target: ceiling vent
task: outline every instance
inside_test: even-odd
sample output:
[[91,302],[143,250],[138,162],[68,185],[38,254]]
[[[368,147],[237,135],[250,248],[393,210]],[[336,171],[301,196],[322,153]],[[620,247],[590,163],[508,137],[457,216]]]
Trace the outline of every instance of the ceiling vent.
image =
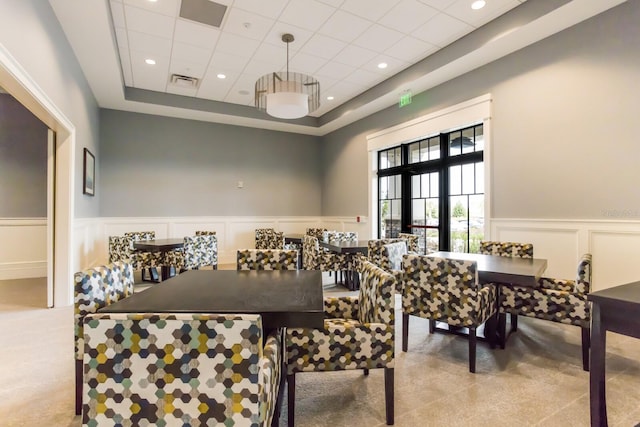
[[208,0],[182,0],[180,10],[180,17],[208,25],[218,28],[220,28],[223,19],[227,9],[227,6]]
[[187,76],[176,74],[172,74],[170,79],[170,83],[177,86],[187,88],[197,88],[199,82],[198,78]]

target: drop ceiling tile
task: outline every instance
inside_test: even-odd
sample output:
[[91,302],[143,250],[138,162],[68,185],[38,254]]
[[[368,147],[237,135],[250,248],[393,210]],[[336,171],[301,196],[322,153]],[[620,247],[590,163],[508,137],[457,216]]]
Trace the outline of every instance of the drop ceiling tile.
[[377,53],[373,51],[359,47],[355,45],[348,45],[331,60],[355,67],[359,67],[363,65],[375,57]]
[[167,86],[166,92],[172,94],[184,96],[195,97],[197,93],[198,89],[197,88],[185,87],[180,86],[168,83]]
[[163,92],[166,90],[169,74],[169,58],[156,58],[156,65],[151,66],[144,63],[145,55],[139,52],[131,51],[132,64],[132,71],[134,86],[138,88]]
[[402,0],[393,8],[382,17],[378,22],[385,26],[403,33],[408,34],[412,31],[437,14],[437,10],[415,0]]
[[343,79],[352,73],[356,68],[347,65],[334,62],[329,62],[326,64],[317,71],[318,76],[326,76],[335,79],[339,80]]
[[443,11],[454,3],[457,0],[419,0],[420,2],[425,4],[438,10],[439,11]]
[[315,31],[319,29],[335,11],[335,8],[314,0],[297,0],[290,1],[283,11],[278,20],[290,24],[303,27],[309,30]]
[[327,88],[328,88],[336,84],[336,83],[341,80],[326,76],[316,75],[313,76],[318,80],[320,84],[320,88],[321,92],[320,93],[321,99],[324,99],[325,95],[323,91]]
[[364,69],[356,69],[355,71],[346,77],[343,81],[354,84],[358,86],[362,86],[369,87],[378,83],[385,78],[378,73],[377,73]]
[[252,59],[248,64],[242,75],[252,75],[254,82],[263,75],[286,70],[286,65],[283,60],[282,64],[275,65],[271,62],[260,61]]
[[445,10],[446,13],[459,19],[476,28],[481,26],[520,4],[517,0],[495,0],[487,1],[485,7],[478,10],[474,10],[470,8],[471,1],[467,0],[458,0]]
[[177,74],[196,78],[201,79],[204,75],[207,69],[206,64],[200,64],[178,59],[172,58],[169,70],[170,74]]
[[378,21],[381,18],[401,0],[347,0],[342,4],[341,9],[374,22]]
[[268,18],[275,19],[279,16],[289,0],[269,0],[268,2],[263,0],[235,0],[232,7],[249,11]]
[[324,25],[320,28],[319,33],[337,39],[347,42],[351,42],[366,30],[372,23],[355,15],[339,10],[332,15]]
[[[399,72],[411,64],[407,62],[387,55],[380,55],[375,58],[366,64],[362,68],[381,75],[386,77],[385,78],[389,77]],[[387,67],[383,69],[377,67],[381,62],[387,63]]]
[[294,41],[290,43],[290,52],[298,52],[304,45],[314,34],[312,31],[287,23],[277,21],[265,38],[264,41],[275,45],[281,44],[285,49],[285,44],[282,40],[282,35],[288,33],[294,35]]
[[344,0],[318,0],[321,2],[334,7],[337,8],[341,6],[344,2]]
[[131,66],[131,61],[129,51],[121,49],[119,52],[120,63],[125,86],[133,86],[133,78]]
[[319,34],[315,34],[302,48],[300,51],[307,54],[314,55],[327,59],[331,59],[347,46],[345,43],[339,40]]
[[392,57],[408,62],[416,62],[426,57],[438,49],[436,46],[418,39],[410,36],[406,36],[390,48],[385,51],[384,53]]
[[130,51],[144,52],[152,56],[163,56],[168,58],[170,56],[172,45],[172,40],[168,38],[164,38],[132,31],[128,32],[129,44]]
[[125,14],[128,30],[166,38],[172,38],[173,36],[176,18],[174,18],[133,7],[125,6]]
[[443,47],[465,34],[473,31],[473,27],[446,14],[438,14],[438,15],[416,30],[411,34],[415,37],[426,42],[439,47]]
[[268,33],[274,24],[274,20],[237,8],[231,8],[231,10],[227,12],[226,22],[224,24],[223,29],[228,32],[252,39],[262,41]]
[[118,28],[115,28],[115,32],[117,44],[120,49],[124,49],[128,50],[129,48],[128,36],[126,30],[123,28],[116,27]]
[[317,72],[318,69],[324,65],[327,61],[326,59],[318,57],[314,55],[310,55],[302,52],[297,52],[291,59],[289,63],[291,71],[299,72],[312,75]]
[[154,2],[146,0],[123,0],[126,5],[132,6],[168,16],[174,17],[178,17],[181,0],[163,0]]
[[366,90],[367,86],[360,84],[349,82],[344,81],[340,81],[333,85],[327,93],[331,92],[335,99],[332,101],[335,103],[343,103]]
[[233,34],[223,32],[220,36],[216,47],[216,51],[233,54],[241,54],[242,56],[251,57],[261,43],[256,40],[251,39]]
[[261,43],[260,45],[254,54],[251,60],[255,60],[272,64],[279,67],[286,66],[287,56],[287,51],[285,42],[280,45],[273,45],[269,43]]
[[375,24],[370,27],[359,37],[352,43],[360,47],[380,52],[386,50],[403,38],[404,34],[394,30],[385,27],[378,24]]
[[206,49],[191,45],[179,42],[174,42],[172,52],[172,59],[187,61],[196,64],[203,65],[205,69],[209,62],[213,52],[212,49]]
[[175,32],[175,40],[184,43],[199,47],[201,48],[213,50],[217,42],[220,35],[220,30],[209,26],[180,18],[176,21]]
[[[229,91],[224,99],[225,102],[230,102],[245,105],[254,101],[254,90],[256,78],[250,75],[243,74],[238,78]],[[242,93],[247,92],[247,95]]]
[[223,80],[216,77],[216,74],[209,72],[204,77],[199,86],[196,97],[201,98],[219,101],[223,101],[229,91],[235,82],[235,78],[228,78]]
[[124,7],[122,3],[114,0],[110,1],[111,14],[114,26],[114,27],[119,28],[126,28],[126,23],[124,13]]
[[249,60],[245,57],[223,52],[215,51],[213,55],[209,64],[209,70],[216,74],[221,70],[227,74],[226,70],[239,74],[246,66]]

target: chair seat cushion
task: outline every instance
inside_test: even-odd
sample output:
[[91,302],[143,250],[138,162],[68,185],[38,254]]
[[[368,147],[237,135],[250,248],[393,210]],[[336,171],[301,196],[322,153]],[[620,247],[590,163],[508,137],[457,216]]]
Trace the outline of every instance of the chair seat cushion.
[[562,323],[584,327],[588,327],[590,318],[589,305],[585,296],[565,291],[540,288],[528,288],[509,285],[502,285],[501,312],[512,313]]
[[324,319],[324,329],[288,328],[286,332],[287,362],[287,368],[288,374],[306,371],[329,371],[353,369],[393,367],[394,353],[394,334],[393,327],[380,323],[373,323],[363,324],[356,320],[348,319]]

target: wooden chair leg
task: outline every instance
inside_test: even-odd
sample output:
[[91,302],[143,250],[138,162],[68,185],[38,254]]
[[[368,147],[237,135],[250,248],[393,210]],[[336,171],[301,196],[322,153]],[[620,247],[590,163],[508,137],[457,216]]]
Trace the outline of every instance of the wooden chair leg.
[[385,368],[385,399],[386,421],[386,425],[394,425],[394,368]]
[[590,353],[590,327],[582,327],[582,349],[583,371],[589,371]]
[[429,333],[434,333],[436,328],[436,321],[431,319],[429,321]]
[[364,375],[367,376],[369,375],[369,370],[368,368],[364,368],[363,371],[364,371]]
[[468,327],[469,332],[468,336],[469,342],[469,371],[474,374],[476,370],[476,340],[477,342],[476,333],[476,327]]
[[287,380],[288,388],[287,387],[288,395],[288,427],[294,427],[295,423],[294,421],[295,411],[295,373],[287,376]]
[[518,315],[513,313],[510,314],[511,331],[513,332],[517,331],[518,325]]
[[83,378],[83,360],[76,360],[75,365],[75,379],[76,383],[75,392],[75,414],[80,415],[82,411],[82,400]]
[[501,350],[502,349],[504,349],[506,344],[506,313],[499,313],[498,324],[499,342]]
[[409,314],[403,313],[402,316],[402,351],[405,352],[407,351],[408,343],[408,338],[409,318]]

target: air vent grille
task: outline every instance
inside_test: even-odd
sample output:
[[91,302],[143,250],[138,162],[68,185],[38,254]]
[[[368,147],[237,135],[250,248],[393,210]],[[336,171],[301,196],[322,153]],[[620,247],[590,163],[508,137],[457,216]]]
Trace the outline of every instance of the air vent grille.
[[199,80],[198,78],[182,75],[176,74],[172,74],[170,79],[170,83],[177,86],[182,87],[196,88],[198,86]]
[[220,28],[223,19],[228,7],[210,0],[182,0],[180,11],[180,17],[215,27]]

